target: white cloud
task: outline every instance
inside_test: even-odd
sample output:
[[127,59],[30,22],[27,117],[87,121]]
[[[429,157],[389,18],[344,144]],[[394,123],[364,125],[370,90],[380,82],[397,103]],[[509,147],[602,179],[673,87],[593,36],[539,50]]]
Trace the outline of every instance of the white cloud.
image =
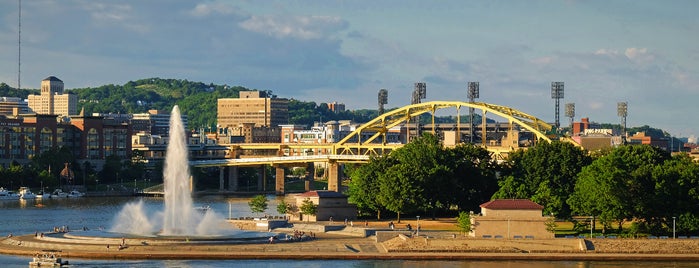
[[554,57],[548,56],[544,57],[541,57],[530,60],[531,63],[538,65],[546,65],[550,64],[554,61]]
[[322,39],[337,32],[347,27],[347,23],[338,17],[328,16],[302,16],[284,17],[262,16],[253,16],[239,24],[243,28],[250,31],[260,33],[278,38],[284,38],[289,37],[303,40]]
[[605,56],[615,57],[619,55],[619,53],[617,50],[605,49],[599,49],[592,54],[596,55]]
[[630,47],[632,48],[627,48],[624,53],[625,56],[629,59],[637,63],[647,63],[652,62],[655,58],[655,56],[649,53],[648,52],[647,48],[640,48]]
[[189,11],[189,14],[195,17],[205,17],[215,13],[227,15],[226,14],[235,14],[235,9],[229,5],[221,3],[201,3],[196,5],[193,9]]

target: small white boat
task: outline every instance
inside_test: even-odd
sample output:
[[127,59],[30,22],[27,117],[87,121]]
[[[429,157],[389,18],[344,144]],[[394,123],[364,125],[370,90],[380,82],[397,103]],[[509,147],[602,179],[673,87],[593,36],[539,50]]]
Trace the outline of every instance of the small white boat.
[[35,255],[29,263],[29,267],[63,267],[69,265],[69,261],[62,261],[58,251],[44,251]]
[[0,187],[0,200],[18,200],[20,199],[20,195],[12,191],[9,191],[2,187]]
[[64,192],[60,189],[56,189],[50,194],[50,198],[66,198],[68,197],[68,193]]
[[35,195],[28,187],[20,187],[19,190],[20,199],[28,200],[37,198],[36,197],[36,193]]
[[76,190],[73,190],[68,193],[67,197],[72,198],[76,198],[85,196],[84,195],[84,193],[82,193]]
[[199,212],[203,214],[204,214],[212,208],[208,205],[203,206],[195,207],[194,209]]

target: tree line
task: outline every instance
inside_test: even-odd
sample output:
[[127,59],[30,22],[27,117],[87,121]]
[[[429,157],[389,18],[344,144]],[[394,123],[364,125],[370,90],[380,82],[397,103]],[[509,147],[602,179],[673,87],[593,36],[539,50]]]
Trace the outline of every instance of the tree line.
[[487,149],[465,143],[452,148],[443,147],[432,134],[426,134],[388,155],[374,158],[367,164],[350,168],[348,172],[350,179],[348,193],[351,202],[357,205],[362,214],[382,217],[382,213],[388,212],[400,219],[400,215],[453,215],[466,211],[480,211],[479,205],[492,199],[504,199],[517,198],[529,199],[544,206],[544,214],[571,221],[578,226],[592,217],[602,224],[603,232],[615,230],[620,233],[622,225],[631,222],[631,231],[658,234],[671,230],[674,217],[678,234],[699,234],[699,164],[686,154],[671,155],[668,151],[647,145],[626,145],[595,152],[588,152],[570,143],[558,141],[549,142],[541,141],[529,149],[512,152],[506,161],[499,163],[492,161]]

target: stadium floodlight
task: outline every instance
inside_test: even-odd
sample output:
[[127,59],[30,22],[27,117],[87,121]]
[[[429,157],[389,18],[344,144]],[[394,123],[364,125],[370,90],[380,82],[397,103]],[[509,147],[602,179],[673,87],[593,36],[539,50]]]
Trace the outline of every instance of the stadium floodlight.
[[380,116],[382,114],[385,112],[384,109],[384,104],[387,104],[388,91],[385,89],[380,89],[378,93],[378,102],[379,108],[378,112]]
[[555,125],[557,129],[560,127],[560,121],[559,117],[560,109],[560,104],[559,100],[563,98],[564,98],[564,82],[551,82],[551,98],[556,100],[555,101]]
[[[479,82],[468,82],[468,90],[467,95],[468,93],[469,102],[473,103],[475,99],[479,98]],[[473,143],[474,129],[474,123],[473,125],[474,117],[474,109],[473,107],[469,107],[469,113],[470,119],[469,123],[470,125],[469,129],[470,135],[470,142]]]

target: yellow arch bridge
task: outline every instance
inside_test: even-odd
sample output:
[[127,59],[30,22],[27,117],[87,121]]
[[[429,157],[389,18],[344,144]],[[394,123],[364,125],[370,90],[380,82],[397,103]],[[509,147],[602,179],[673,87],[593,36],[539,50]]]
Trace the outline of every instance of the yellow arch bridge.
[[[284,167],[304,165],[313,170],[313,163],[322,162],[327,163],[328,190],[339,191],[339,163],[356,162],[366,162],[373,156],[383,155],[403,146],[403,143],[387,143],[387,135],[392,128],[405,123],[407,129],[406,142],[412,137],[418,136],[420,131],[430,131],[435,134],[442,133],[446,138],[444,126],[435,125],[435,112],[444,109],[456,109],[457,119],[455,124],[447,124],[448,132],[453,133],[453,145],[461,142],[463,128],[467,128],[471,131],[471,124],[461,126],[461,109],[465,108],[480,111],[482,118],[479,132],[481,144],[493,153],[494,159],[504,159],[507,153],[519,147],[519,133],[529,133],[532,144],[538,140],[551,141],[546,134],[553,127],[540,119],[509,107],[479,102],[431,101],[402,107],[385,113],[358,127],[339,141],[334,143],[232,144],[228,145],[232,155],[232,159],[191,161],[191,165],[197,167],[220,167],[219,190],[224,190],[225,167],[228,167],[228,190],[237,191],[238,177],[237,167],[245,166],[249,167],[271,165],[276,168],[275,190],[279,195],[284,193]],[[489,113],[507,119],[507,139],[508,143],[498,141],[495,136],[488,140],[488,126],[486,118]],[[432,117],[432,123],[421,127],[410,120],[429,112]],[[260,191],[267,189],[265,172],[259,172],[258,185]],[[320,152],[316,155],[307,156],[290,156],[288,152],[305,152],[307,151]],[[252,157],[238,152],[254,152]],[[471,133],[476,133],[475,125]],[[272,153],[266,155],[260,152]],[[308,182],[305,187],[308,191]]]

